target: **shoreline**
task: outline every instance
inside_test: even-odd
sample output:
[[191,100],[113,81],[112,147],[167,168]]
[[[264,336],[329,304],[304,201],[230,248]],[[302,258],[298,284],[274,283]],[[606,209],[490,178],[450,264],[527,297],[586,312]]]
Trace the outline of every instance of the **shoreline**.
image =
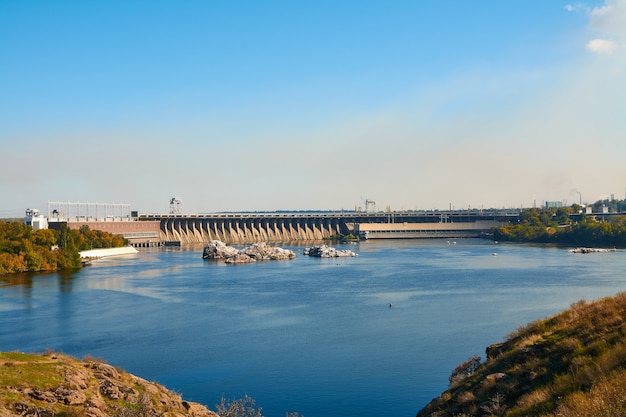
[[139,253],[137,249],[131,246],[125,246],[125,247],[93,249],[79,252],[81,259],[97,259],[105,257],[126,255]]

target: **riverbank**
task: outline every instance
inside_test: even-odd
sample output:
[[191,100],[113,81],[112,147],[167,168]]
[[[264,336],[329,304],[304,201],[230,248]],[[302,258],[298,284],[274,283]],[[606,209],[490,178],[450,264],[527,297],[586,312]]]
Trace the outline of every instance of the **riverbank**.
[[450,383],[449,389],[433,400],[423,409],[417,413],[417,417],[450,417],[464,415],[489,416],[495,415],[556,417],[561,416],[571,416],[586,417],[623,415],[626,403],[625,398],[626,367],[624,356],[626,345],[623,338],[624,328],[622,317],[626,314],[626,293],[619,294],[591,302],[579,301],[563,312],[531,323],[512,333],[506,341],[486,347],[486,361],[480,364],[480,358],[476,356],[456,367],[449,379]]
[[41,355],[12,352],[0,352],[0,365],[3,369],[0,379],[0,415],[5,416],[34,415],[60,415],[97,417],[122,416],[169,415],[197,417],[217,417],[218,415],[201,404],[183,400],[180,395],[167,389],[163,386],[143,379],[91,357],[80,360],[60,353],[50,352]]
[[125,246],[123,247],[94,249],[82,251],[79,252],[81,259],[97,259],[105,257],[117,256],[135,254],[139,252],[136,248],[129,246]]

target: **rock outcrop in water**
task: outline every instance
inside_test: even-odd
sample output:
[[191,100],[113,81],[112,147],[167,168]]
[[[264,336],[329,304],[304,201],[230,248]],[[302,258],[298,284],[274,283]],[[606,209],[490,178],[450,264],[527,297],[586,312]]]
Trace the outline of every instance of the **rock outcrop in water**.
[[269,246],[264,243],[256,243],[240,250],[230,246],[218,240],[211,240],[203,251],[203,259],[212,260],[222,260],[226,263],[237,264],[253,263],[258,261],[277,260],[287,260],[296,258],[294,251],[277,247]]
[[324,258],[347,257],[353,257],[358,256],[356,253],[350,250],[343,250],[337,249],[323,244],[319,245],[305,248],[303,252],[304,255]]
[[600,248],[596,248],[578,247],[580,248],[573,249],[568,252],[573,253],[578,253],[582,254],[595,253],[617,252],[617,249],[613,248],[614,249]]

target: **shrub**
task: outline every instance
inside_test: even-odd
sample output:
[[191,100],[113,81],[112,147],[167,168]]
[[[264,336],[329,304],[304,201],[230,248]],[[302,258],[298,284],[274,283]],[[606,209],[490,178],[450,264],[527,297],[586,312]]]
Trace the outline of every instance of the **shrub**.
[[480,365],[481,361],[479,356],[472,356],[466,361],[460,364],[454,369],[449,378],[450,386],[454,385],[469,376],[473,374]]
[[243,399],[239,399],[228,401],[222,396],[220,404],[216,405],[216,412],[221,417],[263,417],[261,413],[261,408],[256,408],[254,399],[247,395]]

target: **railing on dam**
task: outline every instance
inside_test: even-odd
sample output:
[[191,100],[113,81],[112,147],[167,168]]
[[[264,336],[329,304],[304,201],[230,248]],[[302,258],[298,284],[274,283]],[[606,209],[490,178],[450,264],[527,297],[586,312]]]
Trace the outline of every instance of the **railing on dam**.
[[201,214],[141,214],[137,219],[141,221],[160,220],[161,241],[171,241],[183,244],[205,243],[211,240],[220,240],[226,243],[239,244],[262,241],[267,242],[308,241],[320,240],[336,235],[355,234],[356,225],[360,223],[446,223],[472,222],[483,220],[491,220],[503,223],[518,220],[519,212],[515,210],[465,210],[463,211],[417,211],[368,213],[351,211],[315,212],[252,212]]

